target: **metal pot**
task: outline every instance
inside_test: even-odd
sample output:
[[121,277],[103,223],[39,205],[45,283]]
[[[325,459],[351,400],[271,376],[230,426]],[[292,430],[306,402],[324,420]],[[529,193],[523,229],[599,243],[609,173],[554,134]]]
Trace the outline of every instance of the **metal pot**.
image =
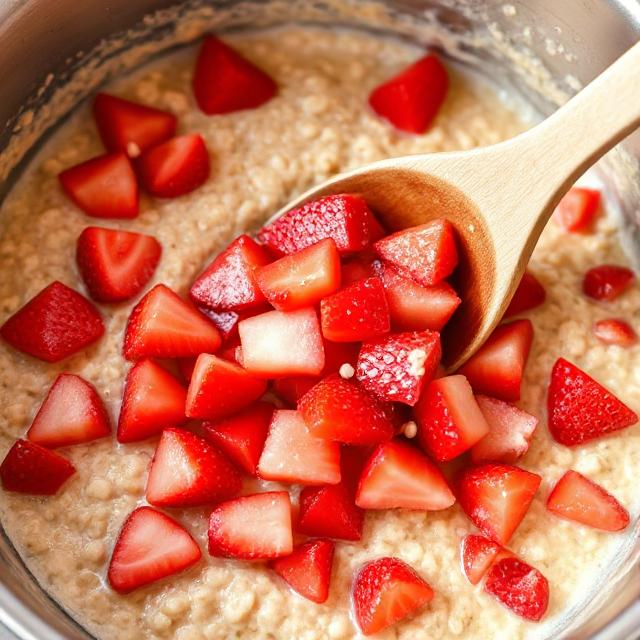
[[[548,113],[596,75],[640,38],[640,2],[633,0],[515,0],[508,5],[498,0],[208,0],[176,4],[170,0],[109,0],[85,2],[74,0],[7,0],[0,4],[0,76],[3,85],[0,106],[0,195],[7,190],[34,148],[52,126],[106,79],[169,48],[189,42],[205,31],[262,27],[299,20],[331,25],[347,25],[396,35],[442,48],[451,56],[476,67],[510,89],[518,92],[542,114]],[[0,638],[16,636],[25,640],[73,640],[91,637],[40,589],[5,536],[0,534],[0,625]],[[549,638],[628,640],[639,637],[640,621],[640,546],[637,542],[622,550],[604,582],[594,591],[591,605],[571,614]],[[601,176],[619,218],[622,239],[631,257],[640,263],[640,188],[639,172],[640,136],[635,135],[600,164]],[[130,53],[125,61],[119,54],[126,50]]]

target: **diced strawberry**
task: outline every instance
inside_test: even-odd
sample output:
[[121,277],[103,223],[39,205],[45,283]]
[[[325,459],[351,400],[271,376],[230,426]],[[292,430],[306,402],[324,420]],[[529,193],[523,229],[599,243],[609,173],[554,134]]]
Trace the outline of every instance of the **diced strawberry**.
[[242,367],[244,362],[242,346],[241,345],[239,336],[227,341],[219,353],[219,357],[237,364]]
[[426,287],[435,285],[450,275],[454,270],[458,262],[458,256],[454,228],[447,219],[436,219],[426,224],[401,230],[378,241],[374,244],[375,250],[385,262],[390,264],[398,270],[400,274],[413,279],[416,283]]
[[455,502],[455,498],[439,469],[423,454],[412,446],[399,440],[393,440],[378,446],[369,460],[361,475],[356,498],[356,504],[363,509],[378,509],[401,508],[419,510],[439,510],[448,508]]
[[8,452],[0,466],[0,478],[3,488],[7,491],[38,495],[55,495],[66,480],[76,472],[74,465],[66,459],[58,454],[30,441],[24,440],[17,440]]
[[514,557],[508,557],[497,561],[490,570],[487,576],[484,587],[485,591],[494,596],[515,613],[528,620],[536,622],[543,617],[548,607],[549,587],[547,579],[536,569],[524,562]]
[[175,198],[191,192],[203,184],[210,177],[210,165],[209,154],[204,140],[200,134],[192,134],[174,137],[143,152],[136,162],[136,166],[141,184],[148,193],[159,198]]
[[562,199],[554,212],[553,217],[554,221],[563,229],[570,232],[579,232],[588,230],[594,218],[600,203],[600,191],[581,187],[573,187],[569,191]]
[[209,552],[212,556],[252,560],[275,558],[290,555],[293,550],[291,516],[291,504],[288,492],[281,491],[255,494],[241,497],[219,504],[211,513],[208,532]]
[[118,421],[117,440],[122,443],[138,441],[160,434],[164,428],[181,424],[186,421],[185,411],[186,391],[179,381],[153,360],[145,359],[138,362],[130,369],[125,382],[122,404]]
[[533,309],[543,304],[546,299],[546,292],[543,286],[537,278],[531,273],[526,271],[523,275],[514,295],[504,315],[504,318],[509,318]]
[[583,371],[563,358],[559,358],[553,367],[547,400],[549,430],[556,441],[567,446],[574,446],[600,437],[635,424],[638,420],[638,416],[615,396]]
[[273,390],[278,396],[282,400],[289,405],[296,406],[299,400],[302,396],[320,381],[317,377],[300,376],[288,378],[279,378],[273,381]]
[[201,354],[197,361],[188,390],[186,405],[186,414],[189,418],[214,420],[228,416],[251,404],[265,393],[267,386],[266,380],[255,377],[238,365],[209,354]]
[[619,531],[626,528],[630,521],[628,512],[617,500],[602,487],[576,471],[568,470],[557,483],[548,498],[546,506],[548,510],[558,516],[587,526],[606,531]]
[[83,212],[92,217],[103,218],[135,218],[139,212],[139,195],[137,179],[130,161],[125,153],[117,152],[96,157],[65,170],[58,176],[62,187],[67,195]]
[[242,485],[240,474],[224,455],[201,438],[187,431],[180,429],[170,428],[164,430],[158,444],[150,467],[146,490],[147,501],[152,505],[162,507],[188,507],[199,506],[227,499],[239,493]]
[[93,113],[100,136],[106,149],[110,151],[121,151],[126,153],[131,157],[135,157],[148,148],[164,141],[175,135],[177,120],[173,114],[104,93],[98,93],[93,104]]
[[363,387],[383,400],[401,402],[411,406],[417,403],[422,391],[423,384],[433,378],[441,357],[441,347],[439,333],[430,331],[393,334],[363,343],[359,355],[356,374]]
[[443,462],[453,459],[469,449],[489,433],[489,427],[473,395],[472,389],[464,376],[454,375],[435,379],[426,388],[414,409],[415,418],[418,425],[418,439],[422,448],[437,460]]
[[601,265],[591,269],[585,274],[583,282],[583,291],[585,295],[596,300],[610,301],[615,299],[621,295],[634,282],[635,278],[634,272],[625,267],[614,265]]
[[465,375],[475,392],[510,402],[517,401],[520,397],[521,384],[533,339],[533,325],[529,319],[521,319],[497,327],[478,351],[459,369],[459,373]]
[[347,364],[351,365],[355,371],[361,344],[357,343],[334,342],[324,339],[325,365],[320,377],[325,377],[334,373],[338,373],[343,364]]
[[76,257],[79,270],[91,297],[100,302],[120,302],[136,296],[144,287],[153,275],[161,256],[162,247],[154,237],[137,233],[113,229],[94,227],[87,227],[78,238]]
[[483,534],[502,545],[506,545],[524,517],[541,482],[541,476],[510,465],[488,463],[464,469],[456,477],[456,495],[462,509]]
[[594,326],[594,333],[597,338],[605,344],[623,347],[629,347],[637,342],[637,335],[633,328],[624,320],[610,318],[597,321]]
[[394,427],[388,407],[366,392],[359,384],[331,375],[316,385],[299,400],[298,408],[309,430],[314,436],[351,444],[362,445],[378,444],[389,440],[394,434]]
[[370,256],[366,251],[355,255],[352,259],[349,259],[342,264],[341,273],[341,284],[344,287],[357,281],[377,276],[380,276],[382,270],[381,263],[376,254]]
[[513,463],[527,452],[531,438],[538,424],[538,419],[513,405],[491,397],[479,395],[475,398],[485,419],[491,431],[471,448],[471,458],[474,463],[489,461],[496,462]]
[[198,304],[214,309],[239,310],[254,307],[263,304],[265,299],[256,282],[255,273],[258,268],[269,263],[271,259],[266,250],[247,235],[242,235],[237,238],[222,252],[215,259],[197,278],[192,285],[190,291],[191,299]]
[[339,194],[328,196],[309,202],[284,214],[258,232],[258,240],[269,247],[276,255],[289,255],[327,238],[333,239],[340,254],[344,255],[362,250],[384,233],[362,196],[355,194]]
[[484,536],[469,534],[461,541],[461,557],[463,570],[470,583],[474,585],[478,584],[487,572],[498,556],[503,550],[501,546]]
[[418,611],[433,599],[434,593],[430,586],[408,565],[399,559],[390,557],[383,557],[366,563],[355,576],[352,589],[353,612],[357,623],[362,633],[367,636],[377,633],[393,625]]
[[135,360],[146,357],[177,358],[197,356],[204,352],[216,352],[221,345],[221,337],[215,326],[188,302],[183,300],[174,292],[163,284],[158,284],[147,293],[133,309],[127,324],[124,343],[124,357],[129,360]]
[[157,510],[147,506],[143,506],[134,510],[125,521],[117,539],[109,566],[107,578],[111,587],[119,593],[126,593],[184,570],[198,562],[202,555],[199,547],[188,531],[175,521]]
[[277,94],[277,86],[272,78],[214,35],[206,35],[197,58],[193,79],[193,90],[199,108],[208,115],[229,113],[235,111],[259,107]]
[[272,403],[259,401],[246,409],[227,418],[216,422],[208,422],[203,424],[203,434],[206,439],[217,446],[235,463],[244,471],[253,476],[257,476],[258,462],[262,453],[275,407]]
[[328,598],[335,544],[331,540],[320,539],[307,542],[295,547],[291,555],[277,559],[271,562],[271,567],[293,590],[309,600],[320,604],[325,602]]
[[299,413],[291,410],[275,410],[258,467],[258,475],[265,479],[308,485],[337,484],[340,480],[340,444],[311,435]]
[[326,339],[337,342],[351,342],[367,340],[389,332],[390,326],[390,318],[383,285],[379,278],[375,277],[358,281],[322,300],[320,305],[321,313],[322,333]]
[[88,382],[75,374],[63,373],[56,378],[32,423],[27,433],[27,439],[42,446],[50,448],[66,446],[86,442],[111,435],[110,420],[103,403],[95,388]]
[[66,358],[98,340],[104,334],[104,325],[101,317],[94,305],[79,293],[56,280],[46,287],[7,320],[0,328],[0,335],[10,344],[18,350],[47,362],[56,362]]

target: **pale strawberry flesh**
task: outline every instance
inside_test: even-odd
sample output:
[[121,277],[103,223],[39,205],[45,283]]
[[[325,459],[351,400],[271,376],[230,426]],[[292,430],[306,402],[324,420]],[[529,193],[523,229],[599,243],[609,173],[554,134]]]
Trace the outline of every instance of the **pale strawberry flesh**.
[[636,343],[638,339],[636,331],[626,321],[619,319],[609,318],[597,321],[594,326],[594,335],[604,344],[622,347],[628,347]]

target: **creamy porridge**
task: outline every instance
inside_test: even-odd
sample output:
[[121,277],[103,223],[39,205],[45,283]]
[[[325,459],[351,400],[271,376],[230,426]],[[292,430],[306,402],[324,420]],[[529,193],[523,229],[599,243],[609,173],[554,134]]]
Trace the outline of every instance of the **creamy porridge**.
[[[640,296],[636,287],[606,307],[583,296],[580,289],[584,272],[600,263],[625,264],[611,220],[601,215],[593,235],[566,234],[550,223],[529,265],[547,289],[547,303],[530,314],[536,332],[519,406],[542,419],[522,466],[543,476],[543,484],[509,548],[542,571],[551,584],[549,612],[542,625],[527,624],[466,580],[459,567],[459,542],[473,526],[457,506],[443,512],[367,512],[363,540],[357,543],[338,542],[329,601],[318,606],[294,594],[261,565],[211,558],[207,553],[193,569],[125,596],[116,595],[105,582],[106,568],[116,536],[126,516],[143,501],[147,472],[156,441],[123,445],[107,439],[63,450],[78,471],[55,497],[37,498],[0,492],[0,512],[5,529],[37,578],[68,611],[100,638],[175,638],[179,640],[266,638],[306,640],[359,636],[350,619],[349,594],[352,573],[364,560],[388,554],[403,559],[428,580],[436,597],[419,615],[380,634],[380,638],[519,638],[539,635],[565,610],[579,605],[598,575],[609,565],[625,534],[603,533],[552,517],[543,504],[557,479],[570,467],[586,474],[616,496],[635,520],[638,508],[635,472],[640,455],[639,426],[571,450],[550,439],[544,420],[545,393],[551,367],[559,355],[574,362],[614,392],[635,411],[640,410],[640,369],[634,366],[640,347],[605,346],[594,337],[591,326],[599,319],[614,316],[637,322]],[[194,51],[185,51],[164,59],[109,87],[111,93],[173,112],[180,118],[180,132],[201,132],[212,156],[212,178],[189,196],[166,201],[142,197],[140,217],[106,225],[154,234],[165,251],[151,285],[161,281],[183,295],[206,261],[243,230],[255,228],[293,195],[339,171],[392,155],[469,148],[510,137],[522,130],[525,124],[484,86],[457,75],[435,125],[422,137],[398,133],[369,109],[366,99],[372,88],[421,55],[417,49],[361,34],[290,28],[281,31],[227,38],[250,59],[256,61],[279,83],[279,96],[257,109],[211,118],[196,110],[190,88]],[[84,290],[74,262],[76,238],[90,222],[59,190],[57,173],[103,151],[86,105],[47,143],[3,205],[0,221],[0,321],[9,316],[54,279]],[[61,371],[75,372],[95,384],[116,422],[127,365],[121,354],[122,336],[133,302],[101,307],[106,327],[105,339],[62,364],[50,365],[26,357],[0,342],[0,456],[25,432],[52,381]],[[208,508],[176,510],[175,514],[205,549]],[[256,481],[245,481],[245,493],[255,489]]]

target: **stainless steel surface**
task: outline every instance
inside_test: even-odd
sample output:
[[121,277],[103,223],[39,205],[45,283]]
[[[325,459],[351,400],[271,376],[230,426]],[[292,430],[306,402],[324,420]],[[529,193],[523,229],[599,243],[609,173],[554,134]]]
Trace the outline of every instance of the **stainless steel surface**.
[[[112,61],[119,50],[138,47],[146,56],[199,35],[194,31],[181,32],[176,26],[185,15],[204,6],[212,8],[207,20],[218,29],[264,26],[303,19],[329,24],[355,25],[440,46],[443,42],[423,25],[434,19],[459,36],[474,34],[483,38],[498,30],[502,35],[489,48],[475,49],[474,39],[461,37],[460,46],[452,53],[472,64],[475,59],[500,83],[512,85],[542,112],[550,112],[564,93],[571,94],[579,83],[586,83],[640,38],[640,2],[633,0],[505,0],[516,9],[515,16],[499,0],[381,0],[389,17],[384,21],[359,9],[374,0],[317,1],[300,0],[208,1],[183,3],[180,10],[157,13],[152,21],[142,22],[144,16],[175,4],[170,0],[0,0],[0,153],[36,124],[52,121],[43,105],[84,66],[92,62],[96,68],[73,97],[78,101],[109,75],[102,68],[118,71],[122,66],[99,63]],[[0,639],[14,635],[22,640],[72,640],[89,638],[32,580],[7,538],[0,533]],[[634,640],[640,637],[640,573],[637,564],[608,600],[607,607],[581,627],[573,629],[568,636],[557,633],[556,638],[611,640]],[[627,246],[636,251],[640,237],[640,180],[637,173],[637,160],[640,156],[640,137],[636,135],[624,145],[626,151],[615,151],[603,167],[608,194],[619,204],[621,225],[627,226]],[[514,65],[513,52],[524,50],[540,62],[540,68],[547,69],[553,90],[544,95],[531,70]],[[128,37],[109,48],[103,42],[128,29]],[[23,150],[14,150],[10,164],[20,159]],[[24,115],[31,110],[36,114],[32,126]],[[47,75],[53,74],[53,82],[46,83]]]

